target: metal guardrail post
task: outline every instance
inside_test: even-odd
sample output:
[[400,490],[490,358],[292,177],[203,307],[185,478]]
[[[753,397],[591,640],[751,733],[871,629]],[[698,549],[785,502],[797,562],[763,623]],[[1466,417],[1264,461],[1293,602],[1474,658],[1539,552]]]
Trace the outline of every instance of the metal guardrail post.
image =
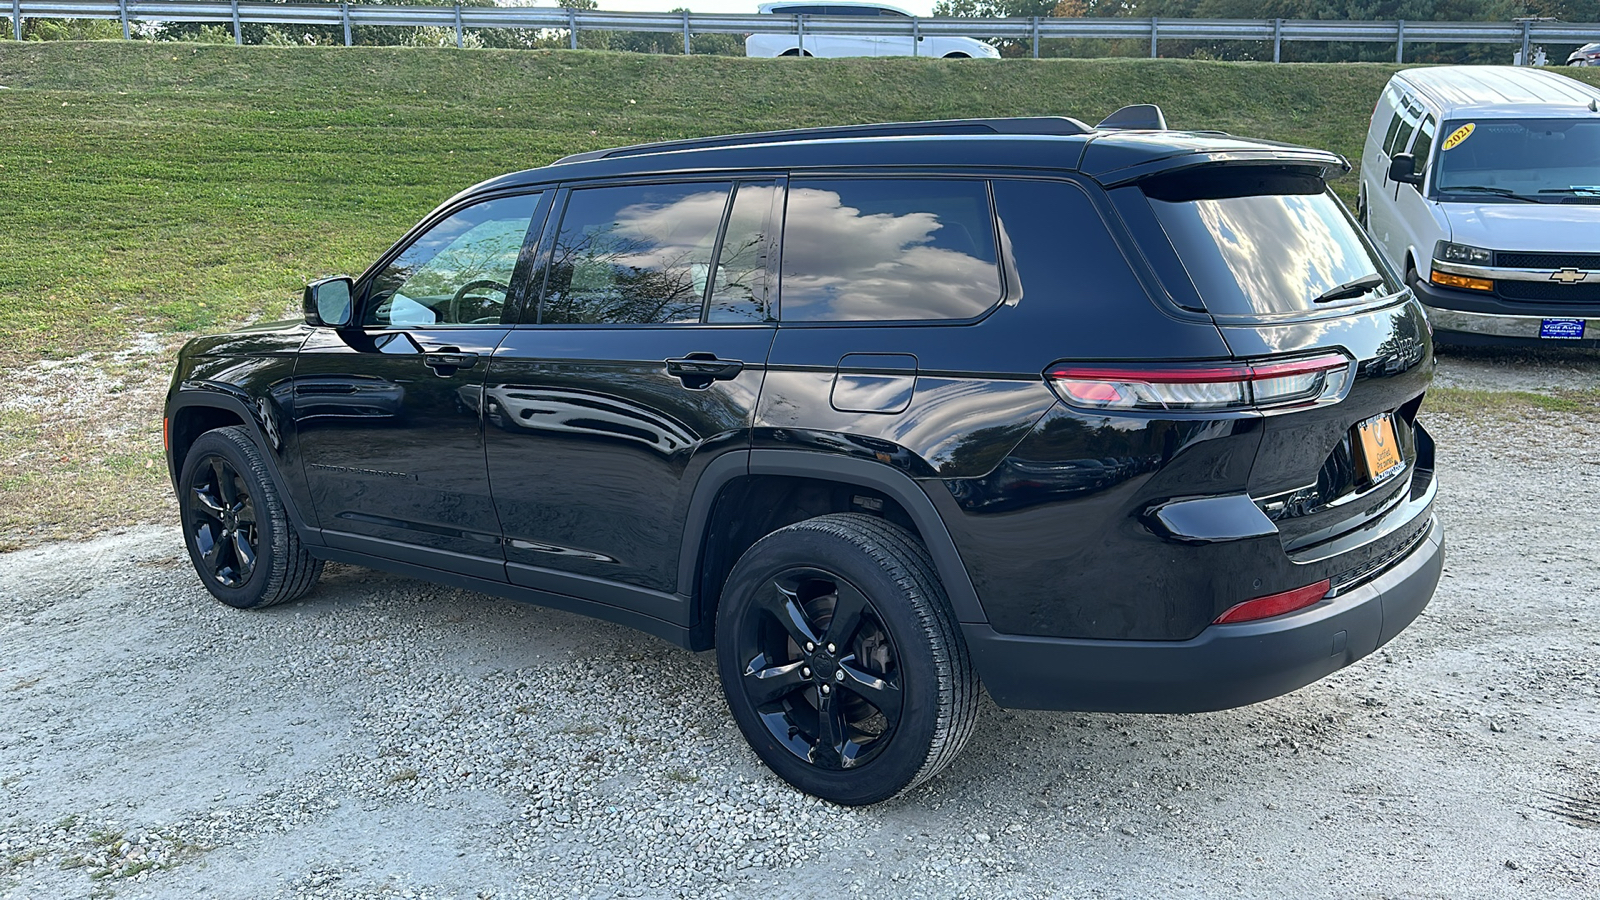
[[920,31],[920,22],[914,17],[912,17],[913,43],[913,57],[918,57],[920,54],[920,44],[921,40]]
[[692,55],[690,27],[690,12],[686,9],[682,13],[683,23],[682,29],[683,39],[683,48],[684,55]]
[[233,32],[236,45],[242,46],[242,28],[239,7],[239,0],[232,0],[231,4],[231,8]]
[[1530,22],[1525,19],[1522,23],[1522,40],[1521,65],[1526,66],[1531,66],[1530,51]]
[[1040,56],[1040,17],[1035,15],[1032,19],[1032,58],[1037,60]]
[[1403,63],[1403,58],[1405,35],[1405,20],[1397,20],[1396,55],[1396,64]]
[[20,42],[23,38],[22,16],[20,6],[20,0],[12,0],[12,20],[14,36],[15,40]]
[[1150,43],[1150,58],[1157,58],[1158,30],[1158,17],[1152,17],[1150,21],[1151,34]]
[[805,15],[796,15],[797,25],[799,56],[805,56],[805,51],[804,43],[805,37]]
[[352,22],[348,2],[341,2],[341,9],[343,28],[344,44],[348,47],[353,45],[352,32]]
[[578,46],[578,30],[576,20],[576,13],[574,9],[567,8],[569,27],[569,43],[570,49],[576,50]]
[[127,0],[119,0],[118,4],[119,10],[119,14],[124,40],[131,40],[130,25],[128,15]]
[[462,10],[461,6],[458,2],[454,7],[455,29],[456,45],[458,49],[464,49],[464,41],[462,19]]
[[1281,62],[1282,30],[1283,24],[1283,19],[1279,18],[1274,20],[1274,37],[1273,62],[1277,63]]

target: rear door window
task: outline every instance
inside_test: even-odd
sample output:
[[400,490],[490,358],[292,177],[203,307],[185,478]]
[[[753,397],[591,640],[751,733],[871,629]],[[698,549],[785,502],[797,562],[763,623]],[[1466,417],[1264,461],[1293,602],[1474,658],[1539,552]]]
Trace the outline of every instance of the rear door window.
[[1412,152],[1415,160],[1414,171],[1420,174],[1425,174],[1428,170],[1428,165],[1432,146],[1436,132],[1436,124],[1433,116],[1429,115],[1423,120],[1412,148]]
[[786,321],[888,321],[966,319],[982,314],[1002,299],[996,239],[988,182],[976,179],[796,179],[789,182],[782,255],[781,318]]
[[703,182],[598,187],[571,191],[554,244],[539,318],[540,324],[654,324],[699,323],[720,231],[732,187],[731,183]]
[[1318,174],[1279,169],[1221,168],[1150,179],[1141,185],[1148,202],[1179,255],[1206,308],[1215,316],[1272,317],[1367,300],[1401,289]]

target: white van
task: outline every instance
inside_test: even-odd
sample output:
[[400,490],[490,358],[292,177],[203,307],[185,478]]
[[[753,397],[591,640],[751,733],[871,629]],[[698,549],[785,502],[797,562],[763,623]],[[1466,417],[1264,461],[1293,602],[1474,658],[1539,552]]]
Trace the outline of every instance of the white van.
[[1369,235],[1429,309],[1430,320],[1443,341],[1457,343],[1554,343],[1600,345],[1600,90],[1551,71],[1530,68],[1448,66],[1403,70],[1392,77],[1376,104],[1363,153],[1357,215]]
[[[752,34],[746,38],[747,57],[805,56],[810,57],[850,57],[915,56],[952,59],[983,58],[1000,58],[1000,52],[990,44],[968,37],[952,35],[860,35],[814,34],[802,29],[793,34]],[[801,16],[895,18],[910,18],[913,14],[899,7],[858,0],[798,0],[798,2],[766,2],[758,6],[759,13],[790,17]]]

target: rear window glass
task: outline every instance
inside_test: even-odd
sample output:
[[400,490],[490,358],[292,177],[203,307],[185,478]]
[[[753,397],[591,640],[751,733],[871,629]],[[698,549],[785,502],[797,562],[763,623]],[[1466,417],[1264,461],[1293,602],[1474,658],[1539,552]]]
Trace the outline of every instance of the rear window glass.
[[1223,316],[1270,315],[1299,312],[1395,292],[1400,289],[1319,176],[1291,171],[1237,169],[1152,180],[1141,185],[1158,220],[1173,244],[1210,313]]
[[987,181],[954,179],[794,179],[790,182],[783,239],[780,314],[783,321],[836,321],[965,319],[979,315],[1000,301],[1001,290],[994,225]]

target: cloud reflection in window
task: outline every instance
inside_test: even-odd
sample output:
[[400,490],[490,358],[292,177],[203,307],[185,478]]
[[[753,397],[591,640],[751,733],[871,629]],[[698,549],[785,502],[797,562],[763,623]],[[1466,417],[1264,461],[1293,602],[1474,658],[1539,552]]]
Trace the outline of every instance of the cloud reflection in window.
[[901,320],[967,318],[979,315],[1001,298],[994,234],[986,184],[979,181],[927,181],[901,179],[885,180],[792,181],[788,198],[783,254],[782,319],[793,321]]

